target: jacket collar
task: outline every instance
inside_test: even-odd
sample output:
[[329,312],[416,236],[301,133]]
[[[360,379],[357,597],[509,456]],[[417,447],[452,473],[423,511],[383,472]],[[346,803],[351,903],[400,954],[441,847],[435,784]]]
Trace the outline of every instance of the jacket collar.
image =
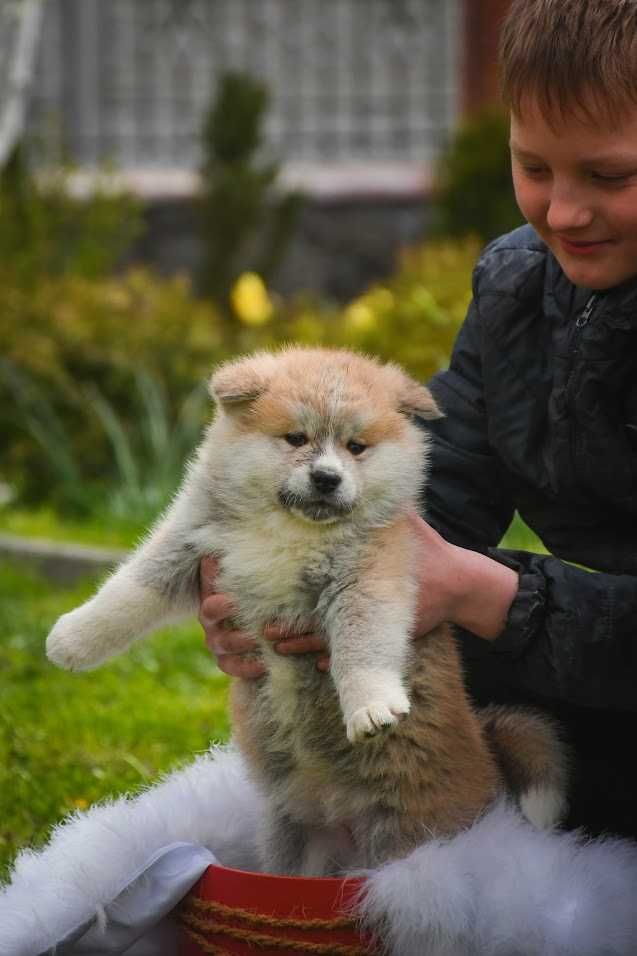
[[[625,282],[608,290],[603,290],[598,293],[601,299],[596,309],[596,321],[603,318],[604,323],[610,327],[637,330],[637,275]],[[565,319],[579,315],[595,290],[576,286],[566,277],[553,254],[547,249],[548,255],[546,277],[552,292],[555,303],[560,312]]]
[[563,319],[567,320],[580,314],[593,293],[593,289],[575,286],[564,274],[556,258],[547,248],[547,260],[546,279],[556,307]]

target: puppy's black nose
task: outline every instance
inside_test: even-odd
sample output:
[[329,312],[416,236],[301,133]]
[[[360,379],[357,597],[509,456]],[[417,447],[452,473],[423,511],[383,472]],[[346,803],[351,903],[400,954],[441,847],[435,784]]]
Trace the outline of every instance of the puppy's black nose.
[[341,476],[333,470],[319,468],[311,471],[311,480],[317,491],[323,494],[328,494],[332,492],[338,487],[341,482]]

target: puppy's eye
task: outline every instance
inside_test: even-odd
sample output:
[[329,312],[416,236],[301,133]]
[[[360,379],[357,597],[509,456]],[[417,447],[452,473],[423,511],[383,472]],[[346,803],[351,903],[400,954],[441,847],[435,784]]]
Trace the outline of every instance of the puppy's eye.
[[360,442],[354,441],[352,440],[347,443],[347,449],[352,455],[357,456],[361,455],[367,448],[368,446]]
[[300,447],[304,445],[308,442],[308,438],[304,433],[300,432],[293,432],[285,435],[284,437],[287,443],[294,447]]

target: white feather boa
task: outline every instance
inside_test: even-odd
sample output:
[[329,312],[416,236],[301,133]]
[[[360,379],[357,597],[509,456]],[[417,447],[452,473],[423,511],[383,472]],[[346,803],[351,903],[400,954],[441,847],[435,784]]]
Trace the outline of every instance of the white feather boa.
[[[134,798],[123,797],[74,815],[55,829],[48,845],[40,851],[23,851],[17,858],[10,883],[0,891],[0,955],[5,956],[35,956],[55,950],[58,956],[124,952],[137,956],[173,956],[176,944],[163,917],[214,858],[229,866],[256,870],[256,834],[263,803],[237,753],[217,748]],[[451,839],[426,842],[407,857],[368,874],[367,891],[359,909],[367,924],[380,930],[389,952],[398,956],[563,956],[634,956],[637,952],[637,844],[615,839],[587,841],[577,834],[536,831],[507,803],[497,804],[468,830]],[[141,891],[146,897],[144,919],[139,918],[137,899]]]

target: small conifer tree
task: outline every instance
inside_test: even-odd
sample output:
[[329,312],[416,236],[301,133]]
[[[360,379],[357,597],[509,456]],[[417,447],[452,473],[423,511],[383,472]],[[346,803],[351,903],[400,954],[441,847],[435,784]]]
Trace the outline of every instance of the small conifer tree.
[[442,154],[438,163],[436,187],[434,197],[434,216],[433,231],[439,235],[459,237],[471,234],[488,241],[520,225],[523,219],[515,200],[511,179],[508,119],[501,111],[491,108],[463,121],[456,131],[448,147]]
[[220,78],[217,94],[203,125],[203,151],[201,207],[203,254],[200,282],[201,291],[212,298],[229,318],[232,314],[228,295],[239,274],[248,269],[259,273],[267,282],[280,263],[297,220],[302,200],[297,192],[277,195],[274,188],[279,171],[278,164],[259,160],[258,154],[262,146],[262,126],[268,103],[268,92],[264,85],[247,74],[229,71]]

